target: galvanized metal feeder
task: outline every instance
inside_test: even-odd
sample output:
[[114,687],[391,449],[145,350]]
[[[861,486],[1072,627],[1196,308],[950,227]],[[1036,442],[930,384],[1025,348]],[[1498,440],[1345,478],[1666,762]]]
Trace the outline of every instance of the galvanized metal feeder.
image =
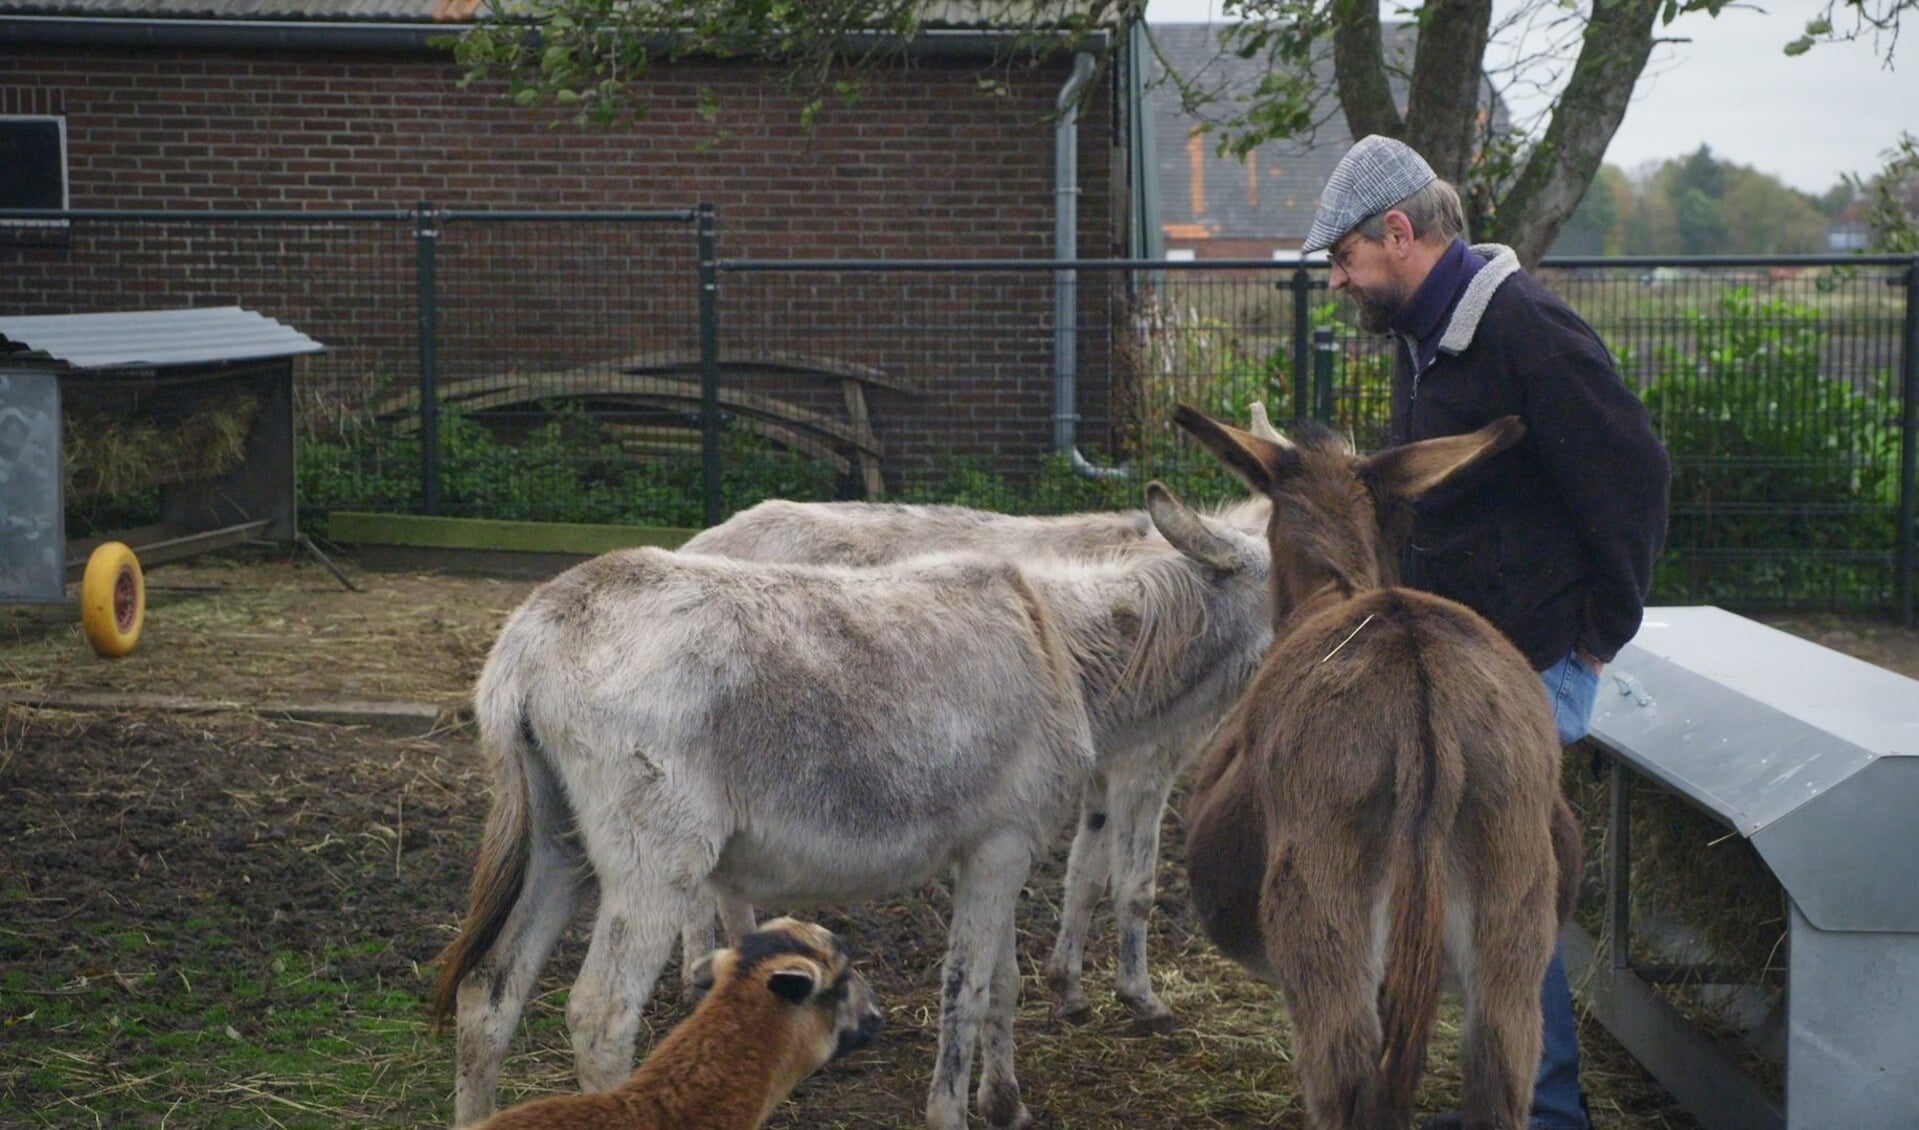
[[[1593,961],[1593,941],[1574,925],[1566,943],[1571,964],[1590,963],[1587,994],[1596,1015],[1675,1096],[1713,1130],[1764,1130],[1768,1127],[1906,1130],[1919,1126],[1919,682],[1710,606],[1655,607],[1636,638],[1603,673],[1592,736],[1614,759],[1608,874],[1611,952]],[[1629,962],[1631,846],[1627,774],[1643,774],[1747,840],[1782,887],[1788,911],[1785,1005],[1785,1091],[1783,1104],[1736,1067],[1734,1059],[1649,987],[1659,981],[1711,982],[1711,970],[1646,969]]]
[[[123,655],[133,647],[145,613],[142,568],[249,541],[311,544],[298,533],[295,504],[291,358],[324,350],[320,343],[269,316],[235,307],[0,318],[0,601],[60,603],[70,581],[80,581],[82,614],[91,646],[104,655]],[[234,460],[217,474],[201,476],[179,466],[154,471],[148,484],[160,486],[159,523],[70,542],[66,535],[62,405],[92,404],[178,428],[180,404],[220,396],[233,396],[246,405],[246,427],[234,437]]]

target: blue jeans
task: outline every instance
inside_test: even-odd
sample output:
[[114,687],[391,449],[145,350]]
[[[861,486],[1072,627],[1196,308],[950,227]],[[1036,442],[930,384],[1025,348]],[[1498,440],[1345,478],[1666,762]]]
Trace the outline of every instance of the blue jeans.
[[[1560,950],[1556,945],[1542,988],[1543,1047],[1530,1116],[1530,1130],[1586,1130],[1590,1125],[1580,1084],[1577,1023],[1573,1008],[1570,987]],[[1553,708],[1556,729],[1561,744],[1569,744],[1587,734],[1598,687],[1598,674],[1577,657],[1570,654],[1540,674]]]

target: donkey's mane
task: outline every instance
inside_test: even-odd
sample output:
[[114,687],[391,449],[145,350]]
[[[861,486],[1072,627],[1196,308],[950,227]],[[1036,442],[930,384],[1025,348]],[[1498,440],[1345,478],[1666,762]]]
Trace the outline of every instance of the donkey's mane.
[[[1149,702],[1157,696],[1156,689],[1170,685],[1192,642],[1204,638],[1208,624],[1208,588],[1189,561],[1177,551],[1161,543],[1144,542],[1111,547],[1095,555],[1033,562],[1035,575],[1105,579],[1110,585],[1131,589],[1125,607],[1140,617],[1131,648],[1118,650],[1119,639],[1109,631],[1116,617],[1085,617],[1080,625],[1062,625],[1062,636],[1080,666],[1089,686],[1089,702]],[[1107,597],[1109,605],[1117,605],[1118,597]]]
[[[1346,600],[1389,581],[1381,559],[1381,539],[1373,519],[1373,500],[1355,471],[1356,452],[1349,437],[1313,420],[1295,427],[1294,468],[1274,494],[1290,498],[1292,505],[1319,515],[1315,520],[1288,524],[1288,541],[1299,560],[1323,575],[1319,587],[1297,594],[1303,604],[1318,594],[1334,589]],[[1283,598],[1276,601],[1276,612],[1287,604]],[[1340,528],[1343,521],[1352,521],[1355,528]],[[1275,568],[1276,584],[1281,573]],[[1367,520],[1353,520],[1363,514]]]

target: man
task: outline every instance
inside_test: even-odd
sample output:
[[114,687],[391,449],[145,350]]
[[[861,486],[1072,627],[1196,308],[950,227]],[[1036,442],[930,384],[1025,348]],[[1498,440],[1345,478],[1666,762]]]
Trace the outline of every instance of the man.
[[[1521,443],[1417,504],[1400,561],[1402,582],[1467,604],[1504,632],[1542,675],[1562,743],[1575,741],[1588,731],[1600,668],[1636,633],[1666,526],[1670,462],[1639,401],[1621,380],[1603,343],[1583,320],[1522,268],[1510,247],[1465,244],[1459,195],[1412,149],[1393,139],[1370,135],[1353,146],[1329,178],[1303,250],[1329,252],[1332,288],[1353,297],[1363,327],[1397,339],[1389,434],[1394,445],[1471,431],[1505,414],[1520,415],[1528,431]],[[1561,954],[1555,952],[1543,987],[1544,1047],[1531,1113],[1532,1130],[1586,1130],[1590,1125],[1579,1080],[1577,1029]],[[1458,1126],[1456,1113],[1427,1118],[1423,1130]]]

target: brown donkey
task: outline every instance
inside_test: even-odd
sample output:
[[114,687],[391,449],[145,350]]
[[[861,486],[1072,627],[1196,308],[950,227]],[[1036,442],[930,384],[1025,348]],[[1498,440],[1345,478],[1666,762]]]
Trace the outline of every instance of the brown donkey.
[[1462,1110],[1467,1128],[1524,1128],[1541,1044],[1540,985],[1578,873],[1577,830],[1558,788],[1559,748],[1542,683],[1518,651],[1476,613],[1450,600],[1391,585],[1390,550],[1383,535],[1416,499],[1519,441],[1524,425],[1510,416],[1469,435],[1426,441],[1362,458],[1331,432],[1309,425],[1294,444],[1269,431],[1248,434],[1182,405],[1174,418],[1251,487],[1270,498],[1275,643],[1249,690],[1218,731],[1198,770],[1188,810],[1188,864],[1194,901],[1208,935],[1229,957],[1282,987],[1294,1016],[1296,1068],[1313,1125],[1356,1130],[1407,1127],[1448,961],[1466,1002]]

